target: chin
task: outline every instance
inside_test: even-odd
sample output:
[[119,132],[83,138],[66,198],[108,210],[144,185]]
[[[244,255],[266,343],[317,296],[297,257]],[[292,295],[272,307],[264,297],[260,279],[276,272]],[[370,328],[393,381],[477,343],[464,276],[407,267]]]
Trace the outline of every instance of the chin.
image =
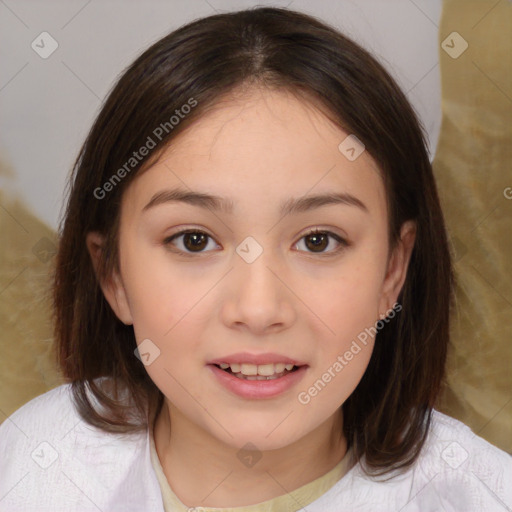
[[223,431],[220,440],[231,447],[237,450],[249,449],[248,444],[252,445],[261,452],[265,451],[276,450],[287,447],[297,441],[306,434],[296,433],[296,435],[291,435],[290,430],[282,425],[278,427],[280,421],[274,421],[272,425],[268,424],[263,424],[258,427],[254,427],[243,429],[230,429],[229,431],[232,437]]

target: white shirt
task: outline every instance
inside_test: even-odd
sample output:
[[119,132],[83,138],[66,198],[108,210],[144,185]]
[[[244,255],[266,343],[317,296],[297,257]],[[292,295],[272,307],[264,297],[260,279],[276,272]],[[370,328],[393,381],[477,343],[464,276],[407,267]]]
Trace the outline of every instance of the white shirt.
[[[149,431],[129,435],[109,434],[86,424],[80,419],[72,404],[69,384],[64,384],[32,400],[20,408],[0,425],[0,512],[164,512],[160,487],[151,461]],[[473,433],[466,425],[435,410],[430,434],[418,460],[408,471],[385,482],[365,476],[358,463],[321,497],[300,511],[305,512],[390,512],[394,511],[407,512],[485,512],[512,511],[512,457]]]

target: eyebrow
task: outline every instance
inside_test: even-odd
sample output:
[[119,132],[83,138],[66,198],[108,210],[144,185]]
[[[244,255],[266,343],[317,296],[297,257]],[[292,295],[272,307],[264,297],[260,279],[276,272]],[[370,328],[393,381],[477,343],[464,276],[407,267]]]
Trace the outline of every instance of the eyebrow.
[[[159,205],[171,202],[181,202],[210,210],[232,214],[234,204],[232,200],[214,195],[206,193],[178,188],[173,189],[156,192],[142,210],[143,213]],[[368,209],[364,203],[356,197],[347,193],[329,193],[325,194],[312,195],[289,199],[280,205],[280,214],[283,216],[290,214],[304,212],[327,205],[338,204],[357,207],[368,214]]]

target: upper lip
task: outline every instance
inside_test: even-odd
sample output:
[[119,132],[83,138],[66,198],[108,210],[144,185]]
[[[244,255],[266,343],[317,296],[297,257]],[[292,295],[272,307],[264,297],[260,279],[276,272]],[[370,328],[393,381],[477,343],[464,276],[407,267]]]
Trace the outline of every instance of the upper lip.
[[288,364],[293,364],[296,366],[303,366],[307,363],[304,363],[286,356],[274,353],[253,354],[244,352],[245,353],[240,353],[232,354],[209,361],[208,364],[218,365],[222,363],[231,364],[235,363],[260,365],[281,363]]

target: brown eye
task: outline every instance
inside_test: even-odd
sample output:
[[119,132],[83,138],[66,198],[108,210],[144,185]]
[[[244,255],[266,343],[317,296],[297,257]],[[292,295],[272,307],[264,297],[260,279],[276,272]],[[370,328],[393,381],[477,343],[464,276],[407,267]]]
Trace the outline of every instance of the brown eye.
[[[303,240],[306,248],[306,252],[330,255],[338,252],[345,247],[349,245],[347,242],[336,234],[329,231],[325,231],[315,230],[305,235],[297,244],[298,247]],[[332,240],[333,240],[337,243],[332,247]],[[330,251],[325,249],[330,248]]]
[[203,233],[185,233],[183,240],[184,245],[188,250],[195,251],[201,251],[207,244],[207,236]]
[[[194,253],[209,252],[204,250],[208,245],[210,239],[213,240],[207,233],[195,230],[190,230],[186,231],[182,231],[164,240],[164,245],[172,245],[177,246],[178,252],[189,253]],[[181,238],[181,243],[174,243],[180,241]]]
[[306,241],[306,246],[314,252],[322,252],[329,244],[329,240],[327,234],[323,233],[313,233],[305,237]]

